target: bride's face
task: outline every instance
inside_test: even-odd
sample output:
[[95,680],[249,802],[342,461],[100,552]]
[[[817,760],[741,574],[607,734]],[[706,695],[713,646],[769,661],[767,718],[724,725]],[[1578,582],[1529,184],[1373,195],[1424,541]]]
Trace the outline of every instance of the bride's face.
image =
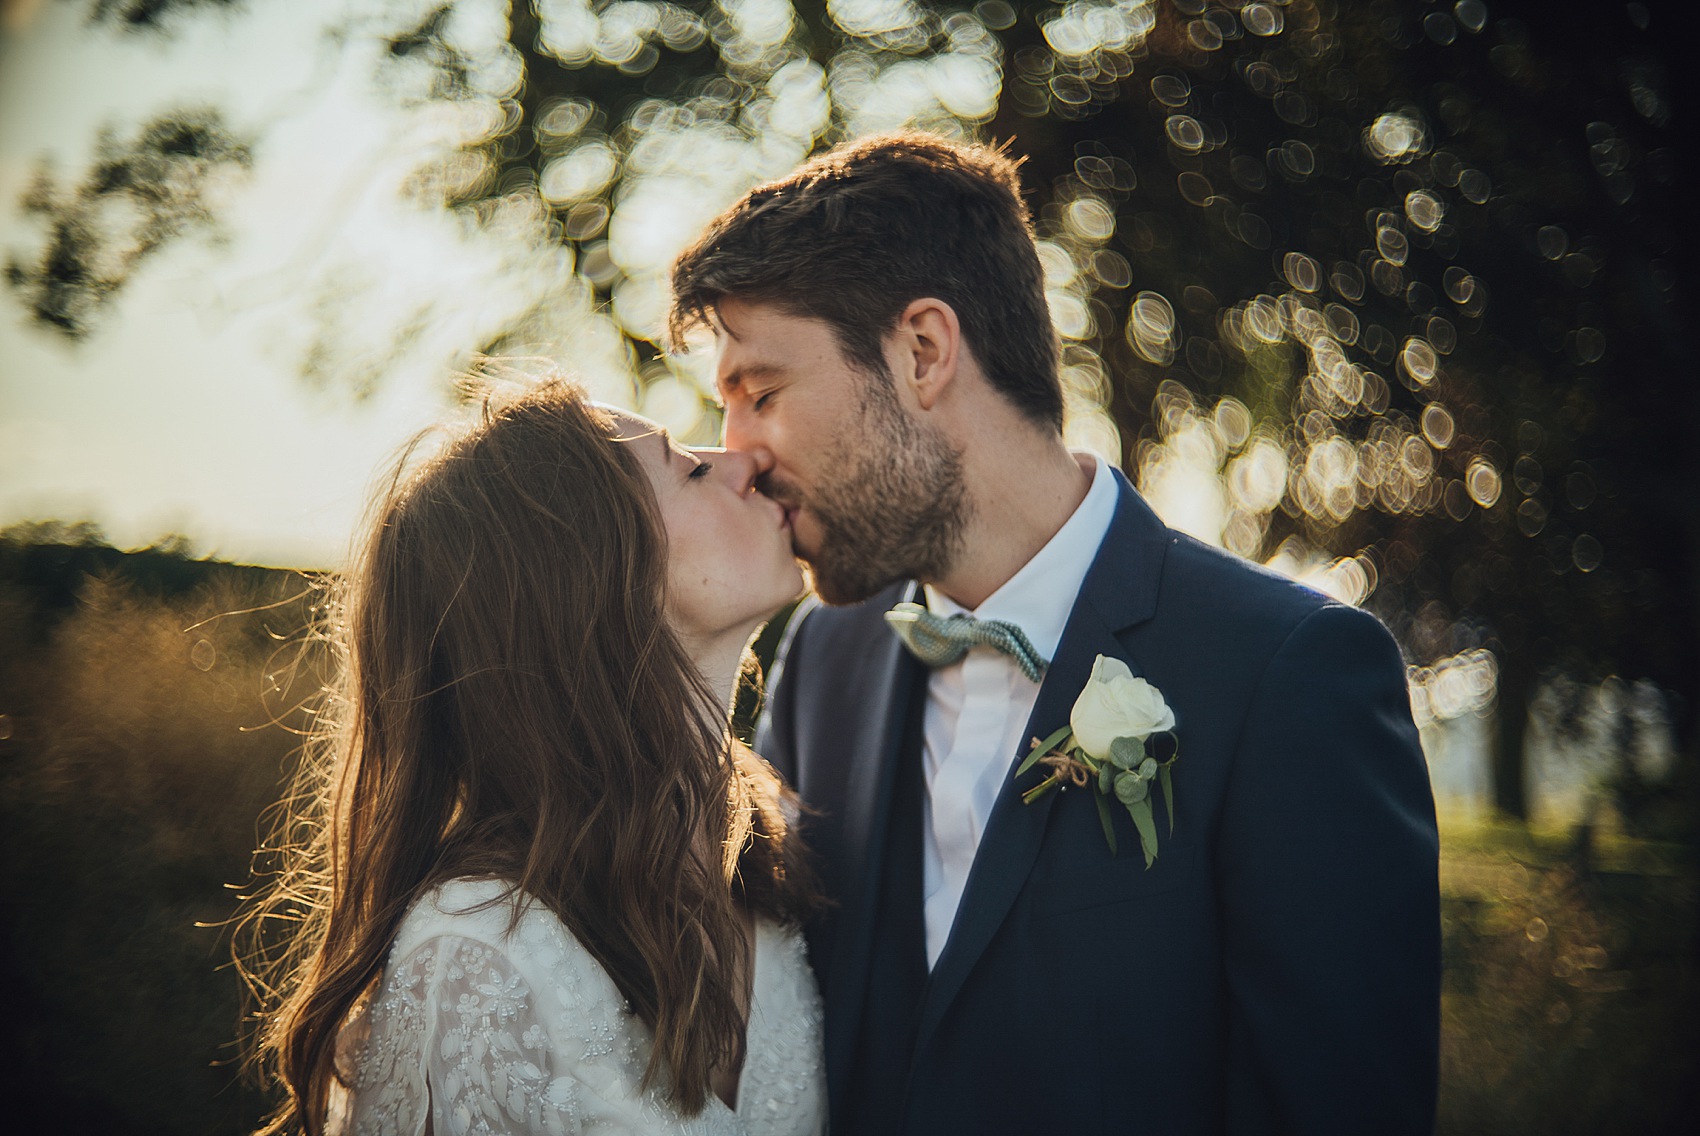
[[659,425],[631,413],[613,412],[620,440],[637,454],[656,496],[668,543],[668,617],[675,631],[687,641],[714,639],[734,631],[745,631],[774,613],[803,591],[803,577],[792,552],[791,535],[784,508],[754,489],[755,467],[749,455],[714,449],[690,449],[677,444]]

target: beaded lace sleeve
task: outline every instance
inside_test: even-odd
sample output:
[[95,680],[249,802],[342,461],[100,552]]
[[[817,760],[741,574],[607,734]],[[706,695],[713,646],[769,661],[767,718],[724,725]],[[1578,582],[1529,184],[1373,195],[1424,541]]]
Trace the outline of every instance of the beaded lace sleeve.
[[[504,951],[475,939],[442,935],[418,946],[393,972],[371,1012],[371,1029],[355,1088],[353,1110],[354,1132],[404,1136],[430,1131],[436,1136],[494,1136],[643,1133],[656,1129],[630,1124],[643,1118],[601,1097],[595,1068],[585,1068],[582,1059],[610,1052],[613,1038],[607,1013],[586,1015],[577,1034],[579,1053],[570,1053],[540,1021],[536,993]],[[428,1130],[423,1123],[428,1111],[434,1121]]]
[[606,976],[587,956],[555,959],[544,969],[523,965],[511,952],[477,939],[445,934],[423,942],[395,967],[371,1010],[370,1028],[353,1094],[352,1131],[375,1136],[514,1136],[545,1133],[554,1136],[674,1136],[739,1131],[729,1112],[686,1119],[664,1104],[656,1089],[637,1089],[648,1054],[647,1033],[629,1013]]
[[366,1007],[345,1030],[338,1049],[350,1088],[333,1101],[331,1130],[383,1136],[501,1136],[536,1133],[570,1136],[799,1136],[820,1131],[824,1114],[824,1077],[821,1071],[819,1003],[797,933],[764,923],[749,1041],[737,1114],[712,1095],[701,1113],[684,1117],[668,1100],[662,1083],[642,1084],[653,1046],[652,1034],[599,963],[549,910],[524,899],[517,921],[505,887],[495,881],[452,881],[415,906],[399,933],[383,978]]

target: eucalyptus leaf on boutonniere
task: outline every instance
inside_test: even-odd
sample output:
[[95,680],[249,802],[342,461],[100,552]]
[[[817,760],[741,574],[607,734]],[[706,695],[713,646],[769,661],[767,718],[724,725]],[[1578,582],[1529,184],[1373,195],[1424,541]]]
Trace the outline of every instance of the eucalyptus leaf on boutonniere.
[[1071,709],[1070,723],[1043,740],[1034,739],[1031,753],[1016,771],[1018,777],[1039,764],[1051,769],[1049,777],[1023,793],[1023,802],[1030,805],[1051,790],[1072,785],[1091,788],[1111,853],[1118,851],[1112,817],[1112,800],[1126,808],[1138,832],[1148,869],[1159,854],[1150,792],[1153,779],[1161,783],[1171,836],[1174,828],[1174,800],[1170,770],[1179,753],[1173,730],[1176,718],[1155,686],[1133,674],[1123,661],[1099,654],[1088,682]]

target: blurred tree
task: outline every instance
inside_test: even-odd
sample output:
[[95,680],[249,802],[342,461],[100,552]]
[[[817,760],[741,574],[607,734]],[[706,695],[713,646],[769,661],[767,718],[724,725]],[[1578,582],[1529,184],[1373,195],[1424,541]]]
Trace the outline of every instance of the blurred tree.
[[[380,78],[397,98],[442,118],[448,143],[409,186],[420,203],[449,208],[474,227],[556,245],[572,262],[571,295],[548,294],[484,349],[575,356],[556,343],[567,302],[596,304],[616,327],[650,413],[702,422],[701,365],[661,350],[667,264],[692,233],[745,189],[841,138],[904,124],[1009,142],[1023,156],[1060,336],[1071,439],[1117,456],[1185,528],[1373,608],[1395,628],[1411,661],[1419,710],[1445,718],[1498,697],[1497,803],[1521,814],[1524,709],[1547,676],[1650,678],[1675,696],[1682,750],[1694,756],[1700,671],[1700,522],[1686,495],[1700,480],[1700,396],[1686,378],[1676,96],[1666,6],[1634,3],[1571,12],[1525,0],[1118,0],[926,2],[919,0],[375,0],[369,23],[350,26],[387,44]],[[152,243],[87,234],[97,205],[148,186],[196,186],[246,156],[211,121],[196,142],[193,177],[164,160],[60,194],[45,179],[25,203],[51,220],[48,251],[9,272],[38,319],[76,333]],[[106,18],[148,26],[195,1],[97,4]],[[1429,680],[1458,659],[1486,660],[1463,685]],[[203,216],[172,204],[168,218]]]
[[61,186],[44,163],[19,205],[25,214],[40,221],[46,233],[39,249],[31,253],[8,252],[6,279],[27,305],[32,320],[73,340],[88,336],[101,312],[124,287],[141,262],[174,237],[213,226],[218,197],[252,162],[248,145],[231,134],[216,108],[189,108],[166,111],[144,124],[132,139],[122,142],[108,129],[96,141],[94,161],[75,188]]
[[[1144,472],[1173,426],[1215,406],[1212,438],[1230,476],[1224,543],[1258,559],[1287,542],[1360,562],[1344,583],[1391,623],[1418,664],[1486,645],[1498,664],[1497,804],[1522,814],[1521,766],[1527,701],[1545,674],[1652,676],[1682,697],[1696,692],[1696,513],[1685,494],[1696,479],[1696,395],[1685,380],[1678,304],[1677,141],[1660,29],[1644,6],[1576,14],[1543,6],[1481,3],[1209,4],[1158,4],[1138,67],[1059,50],[1052,26],[1011,45],[1015,66],[991,134],[1013,134],[1067,211],[1053,225],[1102,201],[1114,216],[1112,276],[1092,292],[1094,333],[1084,339],[1110,366],[1117,422],[1140,437],[1128,456]],[[1247,468],[1224,397],[1247,406],[1288,457],[1285,492],[1272,510]],[[1121,156],[1138,188],[1103,184]],[[1684,748],[1695,749],[1693,702],[1682,709]],[[1165,411],[1164,382],[1178,382],[1183,412]]]
[[[237,137],[216,107],[183,105],[154,114],[122,142],[116,129],[105,126],[95,141],[93,160],[74,188],[62,186],[45,160],[19,202],[20,211],[46,230],[33,251],[6,250],[5,279],[28,307],[32,322],[76,341],[92,332],[102,311],[119,295],[142,261],[178,235],[212,231],[221,196],[251,164],[250,140]],[[177,18],[205,10],[228,12],[244,7],[244,0],[92,0],[87,9],[90,23],[113,25],[128,35],[167,34]]]
[[[1420,666],[1486,648],[1499,695],[1496,803],[1523,814],[1522,756],[1528,699],[1548,675],[1651,677],[1677,696],[1683,749],[1694,752],[1697,614],[1696,395],[1686,380],[1679,290],[1677,139],[1662,14],[1635,3],[1573,19],[1548,6],[1499,2],[1091,0],[1052,4],[741,0],[691,4],[524,0],[510,5],[504,40],[474,35],[460,5],[434,5],[390,39],[393,55],[436,76],[430,95],[500,106],[428,179],[447,206],[487,218],[506,208],[542,208],[628,336],[635,368],[670,382],[657,340],[667,257],[735,193],[836,139],[900,121],[1008,141],[1026,157],[1078,438],[1105,441],[1105,408],[1126,465],[1147,487],[1192,465],[1220,478],[1216,506],[1191,519],[1199,534],[1258,560],[1278,559],[1383,615]],[[648,182],[695,176],[698,196],[657,211]],[[1437,716],[1469,710],[1435,699]]]
[[234,9],[243,6],[246,0],[95,0],[91,16],[94,21],[107,21],[133,29],[155,29],[165,26],[172,17],[200,9]]

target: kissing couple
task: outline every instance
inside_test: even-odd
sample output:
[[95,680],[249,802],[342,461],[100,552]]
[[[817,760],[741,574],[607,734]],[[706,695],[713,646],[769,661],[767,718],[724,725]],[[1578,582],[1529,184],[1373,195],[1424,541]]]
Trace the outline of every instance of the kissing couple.
[[[1058,360],[1039,258],[1013,161],[991,149],[904,132],[849,143],[750,193],[717,218],[673,267],[672,333],[712,329],[726,449],[686,449],[655,424],[553,382],[485,398],[479,418],[397,464],[333,610],[340,674],[289,818],[290,851],[250,924],[275,947],[263,990],[259,1054],[285,1092],[266,1132],[687,1134],[1429,1133],[1435,1118],[1440,964],[1436,822],[1398,648],[1375,618],[1167,528],[1113,465],[1064,446]],[[802,559],[813,591],[784,630],[753,752],[730,733],[727,712],[752,634],[803,590]]]

